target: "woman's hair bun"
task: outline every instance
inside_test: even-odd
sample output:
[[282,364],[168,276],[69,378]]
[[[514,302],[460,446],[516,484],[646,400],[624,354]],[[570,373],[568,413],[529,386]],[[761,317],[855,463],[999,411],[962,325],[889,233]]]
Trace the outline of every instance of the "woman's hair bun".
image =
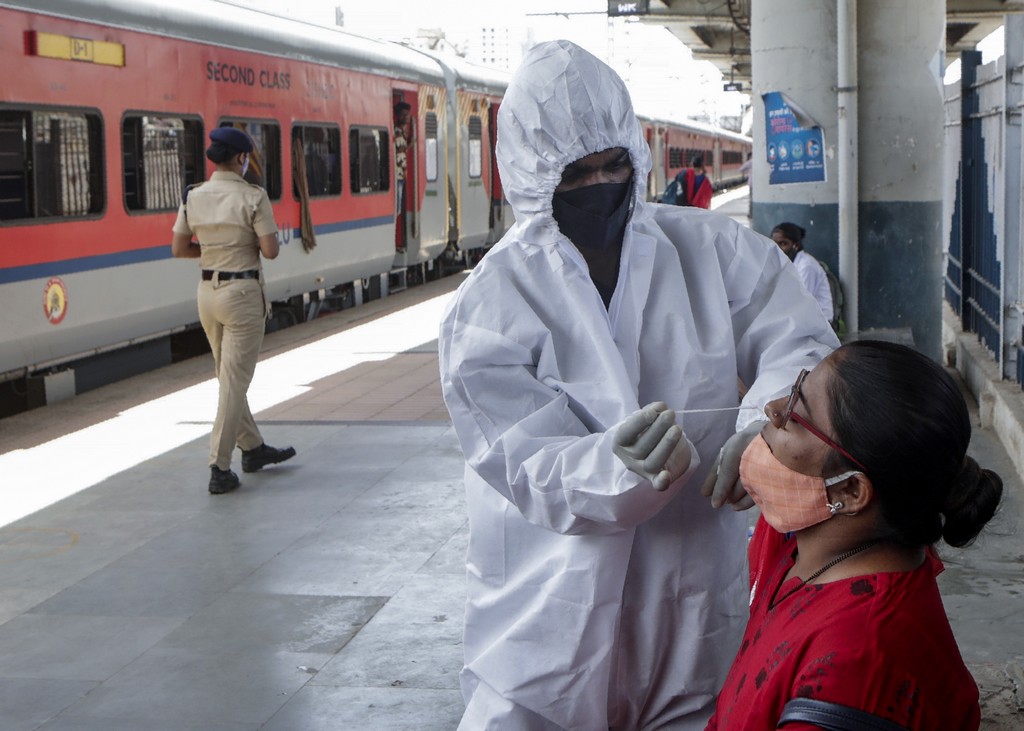
[[996,513],[1002,497],[1003,485],[1001,478],[995,472],[980,467],[972,457],[965,456],[960,472],[951,482],[941,507],[944,519],[943,528],[943,540],[952,546],[961,547],[970,544],[982,529]]

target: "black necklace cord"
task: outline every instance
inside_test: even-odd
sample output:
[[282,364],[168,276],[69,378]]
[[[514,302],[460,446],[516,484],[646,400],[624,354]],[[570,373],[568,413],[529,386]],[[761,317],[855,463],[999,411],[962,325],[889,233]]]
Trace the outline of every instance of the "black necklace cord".
[[858,547],[845,552],[837,556],[828,562],[781,597],[775,598],[769,602],[769,610],[773,610],[782,602],[826,572],[838,564],[874,546],[887,540],[884,536],[867,542]]

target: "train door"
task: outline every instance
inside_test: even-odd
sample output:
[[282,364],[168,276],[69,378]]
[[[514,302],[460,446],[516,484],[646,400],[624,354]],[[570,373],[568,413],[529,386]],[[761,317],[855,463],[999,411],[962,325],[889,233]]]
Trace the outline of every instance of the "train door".
[[[406,249],[396,251],[395,267],[411,267],[432,261],[443,253],[448,243],[447,175],[446,152],[448,126],[445,113],[446,91],[440,87],[425,85],[413,91],[405,91],[404,97],[414,110],[410,123],[412,132],[408,149],[405,215]],[[396,214],[396,248],[401,224]]]
[[669,183],[674,177],[670,172],[671,163],[670,131],[669,126],[659,127],[657,139],[660,149],[657,159],[660,170],[663,177],[663,183],[658,194],[661,201],[661,192],[667,188]]
[[663,193],[668,184],[670,177],[667,173],[667,129],[654,122],[644,125],[644,134],[650,150],[651,158],[651,170],[648,176],[647,187],[647,201],[660,201]]
[[488,167],[490,198],[490,226],[491,232],[488,243],[494,243],[498,241],[507,229],[506,220],[505,201],[496,159],[497,121],[498,108],[500,104],[500,100],[492,100],[488,112],[488,147],[490,155],[490,163]]
[[416,203],[419,199],[416,162],[418,158],[418,136],[417,131],[418,107],[416,94],[407,93],[402,90],[392,90],[393,113],[395,183],[395,247],[397,253],[404,253],[417,238]]
[[713,185],[716,190],[724,186],[724,177],[723,160],[721,138],[715,137],[712,142],[713,152]]
[[489,165],[484,153],[490,135],[484,124],[489,122],[486,100],[476,93],[459,91],[456,122],[458,129],[457,186],[458,236],[459,248],[464,251],[483,248],[491,234],[491,197],[485,188],[485,181],[489,173]]
[[644,136],[652,157],[652,164],[647,176],[646,185],[646,192],[645,199],[649,201],[656,200],[657,190],[657,166],[654,156],[654,131],[652,126],[643,123],[643,130]]

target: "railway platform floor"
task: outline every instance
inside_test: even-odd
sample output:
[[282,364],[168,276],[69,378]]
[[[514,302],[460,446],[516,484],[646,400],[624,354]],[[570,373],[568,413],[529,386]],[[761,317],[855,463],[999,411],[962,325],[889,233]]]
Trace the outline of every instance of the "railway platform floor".
[[[211,358],[196,358],[0,422],[0,728],[4,731],[312,731],[456,728],[462,709],[459,681],[467,535],[460,452],[443,404],[437,377],[436,328],[443,305],[465,275],[455,275],[267,336],[250,397],[267,443],[297,447],[295,460],[244,475],[240,490],[220,497],[207,494],[207,440],[215,402]],[[1020,728],[1024,705],[1024,595],[1021,482],[995,434],[978,427],[971,452],[1006,477],[1006,503],[987,533],[972,549],[942,551],[948,566],[941,579],[946,604],[965,658],[981,684],[986,729]],[[743,216],[745,197],[723,204]]]

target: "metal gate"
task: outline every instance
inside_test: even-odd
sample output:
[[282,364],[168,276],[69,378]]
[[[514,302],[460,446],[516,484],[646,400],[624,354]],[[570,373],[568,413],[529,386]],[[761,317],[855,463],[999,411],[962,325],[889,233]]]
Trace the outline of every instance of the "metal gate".
[[1024,356],[1020,293],[1021,171],[1021,85],[1024,80],[1024,51],[1015,49],[1011,38],[1024,38],[1024,24],[1019,17],[1007,16],[1007,56],[982,67],[980,51],[963,52],[960,83],[946,87],[946,143],[951,181],[955,184],[947,201],[948,245],[946,253],[945,298],[959,318],[964,331],[974,333],[999,364],[1003,377],[1024,385]]

